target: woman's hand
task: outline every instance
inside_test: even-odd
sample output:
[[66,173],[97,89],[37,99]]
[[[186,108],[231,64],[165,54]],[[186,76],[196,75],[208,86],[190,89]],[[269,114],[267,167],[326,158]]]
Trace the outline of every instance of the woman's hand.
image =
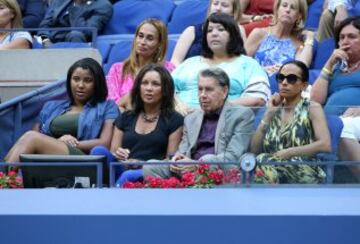
[[129,160],[130,150],[128,149],[124,149],[126,148],[119,147],[114,153],[113,155],[119,160],[126,161],[124,160]]
[[292,149],[290,148],[286,148],[288,149],[284,149],[277,151],[278,152],[274,153],[274,156],[280,159],[284,160],[288,159],[292,157],[291,151]]
[[358,107],[352,107],[354,108],[349,108],[343,113],[342,117],[356,117],[360,116],[360,108]]
[[79,143],[79,141],[77,140],[78,139],[70,135],[64,135],[59,138],[57,139],[67,144],[68,145],[70,145],[72,147],[77,147]]
[[270,97],[268,104],[268,107],[266,112],[264,116],[264,120],[268,123],[270,122],[268,121],[272,118],[276,111],[278,111],[283,104],[284,98],[279,95],[281,94],[275,93]]
[[330,71],[332,71],[334,66],[339,60],[343,60],[347,61],[349,58],[349,57],[346,51],[350,48],[349,45],[345,45],[337,49],[335,49],[326,63],[324,67],[325,68],[326,68]]

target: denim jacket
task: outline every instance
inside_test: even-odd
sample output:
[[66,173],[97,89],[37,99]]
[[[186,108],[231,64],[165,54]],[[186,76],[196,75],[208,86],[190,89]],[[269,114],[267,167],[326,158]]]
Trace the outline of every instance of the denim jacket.
[[[108,100],[92,106],[89,102],[85,105],[83,110],[80,114],[78,123],[77,140],[87,140],[96,138],[99,136],[104,122],[109,119],[115,119],[119,115],[119,111],[117,106],[112,100]],[[56,117],[61,115],[70,110],[71,105],[69,100],[56,100],[45,103],[40,113],[38,122],[40,126],[40,132],[47,135],[52,136],[50,129],[50,124]]]

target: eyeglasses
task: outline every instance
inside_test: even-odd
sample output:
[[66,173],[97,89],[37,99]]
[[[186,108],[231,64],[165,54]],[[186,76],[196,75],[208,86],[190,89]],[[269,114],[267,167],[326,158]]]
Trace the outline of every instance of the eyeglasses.
[[290,74],[286,76],[280,73],[279,72],[276,76],[276,79],[278,83],[282,83],[286,78],[287,83],[290,84],[294,84],[298,81],[296,80],[300,80],[301,78],[294,74]]

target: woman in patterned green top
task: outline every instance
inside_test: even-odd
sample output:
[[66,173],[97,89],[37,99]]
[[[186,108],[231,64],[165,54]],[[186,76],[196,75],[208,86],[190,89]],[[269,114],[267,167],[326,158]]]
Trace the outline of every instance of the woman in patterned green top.
[[[287,161],[309,161],[316,160],[314,156],[318,153],[323,152],[330,152],[331,148],[330,137],[324,113],[322,108],[318,103],[310,101],[301,95],[302,91],[306,89],[308,82],[309,73],[305,64],[299,61],[291,61],[282,65],[276,78],[279,86],[279,93],[275,93],[269,101],[267,110],[256,131],[251,143],[251,152],[258,154],[257,159],[258,165],[256,171],[255,182],[260,183],[322,183],[326,175],[320,166],[286,164]],[[269,161],[276,162],[284,162],[284,165],[261,165]]]

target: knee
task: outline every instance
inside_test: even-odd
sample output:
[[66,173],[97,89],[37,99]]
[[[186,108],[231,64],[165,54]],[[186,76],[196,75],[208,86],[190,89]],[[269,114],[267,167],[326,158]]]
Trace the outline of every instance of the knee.
[[65,37],[65,41],[72,42],[86,42],[86,38],[84,34],[82,32],[78,31],[72,31],[68,33]]
[[95,146],[95,147],[91,149],[90,154],[91,155],[108,155],[110,153],[109,149],[104,146]]
[[25,132],[19,139],[18,142],[22,144],[35,143],[38,138],[40,137],[40,133],[35,131],[29,131]]
[[125,182],[134,182],[142,179],[143,175],[143,170],[139,169],[137,170],[128,170],[122,173],[119,179],[117,180],[116,185],[119,185],[121,188]]

